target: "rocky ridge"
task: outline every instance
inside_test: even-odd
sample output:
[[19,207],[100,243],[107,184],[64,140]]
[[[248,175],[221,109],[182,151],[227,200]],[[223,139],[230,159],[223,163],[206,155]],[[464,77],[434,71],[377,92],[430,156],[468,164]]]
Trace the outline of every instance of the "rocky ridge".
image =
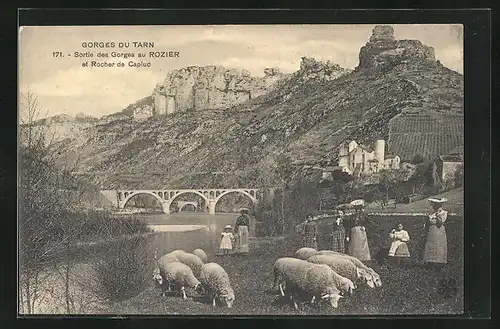
[[[361,143],[372,144],[375,139],[382,138],[388,140],[388,152],[395,154],[409,153],[403,150],[411,146],[411,152],[428,153],[426,141],[407,146],[390,142],[391,125],[395,124],[393,118],[403,118],[408,115],[418,123],[411,132],[440,137],[441,131],[428,132],[427,118],[444,121],[450,115],[460,118],[463,113],[463,76],[443,66],[434,59],[429,47],[413,40],[393,40],[392,28],[381,26],[374,28],[372,37],[360,51],[360,65],[353,71],[343,69],[331,63],[323,63],[303,57],[300,70],[279,80],[269,92],[229,108],[209,109],[194,111],[185,110],[135,123],[126,116],[116,120],[100,122],[79,140],[65,140],[57,150],[63,157],[78,154],[82,160],[78,171],[91,178],[103,188],[176,187],[182,188],[264,186],[275,184],[272,169],[276,154],[285,153],[295,164],[335,164],[338,146],[344,139],[355,139]],[[443,154],[456,147],[453,143],[439,144],[435,151]],[[406,130],[400,120],[396,132]],[[211,71],[227,72],[212,66]],[[453,130],[450,134],[461,135],[460,131]],[[395,53],[390,51],[402,47]]]
[[219,66],[208,66],[202,67],[190,66],[185,68],[169,72],[163,83],[157,85],[153,93],[155,112],[159,114],[169,114],[180,111],[191,110],[219,109],[226,108],[243,103],[251,99],[259,97],[269,91],[278,81],[286,76],[276,68],[267,68],[263,77],[253,77],[247,70],[229,69]]

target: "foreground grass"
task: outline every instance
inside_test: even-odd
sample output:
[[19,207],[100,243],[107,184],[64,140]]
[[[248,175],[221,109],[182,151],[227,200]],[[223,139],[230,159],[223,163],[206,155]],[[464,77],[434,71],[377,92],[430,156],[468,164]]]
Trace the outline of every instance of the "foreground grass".
[[[275,260],[285,256],[292,256],[299,245],[296,238],[288,238],[251,238],[251,253],[247,256],[234,256],[224,257],[209,255],[209,261],[215,261],[225,268],[231,279],[236,298],[233,308],[229,309],[222,306],[214,307],[193,292],[188,293],[189,298],[185,300],[177,296],[161,297],[159,288],[154,287],[153,283],[143,292],[131,299],[111,305],[106,309],[104,313],[121,314],[192,315],[335,315],[420,314],[460,314],[463,308],[462,267],[453,258],[441,273],[415,265],[398,268],[381,268],[376,264],[371,265],[380,275],[384,285],[376,289],[360,286],[352,295],[341,300],[337,309],[326,307],[317,308],[302,304],[297,311],[288,303],[279,298],[275,291],[269,291],[272,284],[272,267]],[[458,293],[451,297],[446,297],[438,293],[438,280],[445,277],[454,277],[459,283]]]

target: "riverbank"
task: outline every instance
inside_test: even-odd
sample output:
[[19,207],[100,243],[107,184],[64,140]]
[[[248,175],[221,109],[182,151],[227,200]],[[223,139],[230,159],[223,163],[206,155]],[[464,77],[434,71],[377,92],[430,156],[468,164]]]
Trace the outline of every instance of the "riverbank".
[[[275,292],[269,290],[272,285],[272,266],[279,257],[292,256],[300,245],[298,236],[257,238],[251,237],[250,242],[251,250],[248,256],[229,256],[225,257],[209,254],[209,261],[220,263],[229,274],[236,297],[233,308],[213,307],[193,292],[189,292],[187,301],[175,296],[161,297],[159,289],[151,283],[144,291],[131,299],[110,305],[105,312],[120,315],[128,314],[171,315],[353,315],[414,314],[460,314],[463,309],[463,223],[461,218],[452,218],[447,226],[448,238],[449,262],[439,274],[418,264],[425,237],[421,229],[420,221],[410,220],[404,224],[411,237],[410,250],[413,257],[408,266],[397,268],[382,268],[375,262],[371,265],[380,275],[384,284],[381,288],[371,289],[362,286],[357,289],[353,295],[341,300],[338,309],[323,308],[319,309],[304,305],[297,310],[280,299]],[[373,219],[373,226],[367,229],[372,258],[377,258],[378,251],[384,247],[384,237],[400,218],[389,219],[379,217]],[[459,288],[457,294],[447,298],[439,290],[439,281],[443,278],[454,278]],[[322,236],[319,248],[328,248],[328,241]]]

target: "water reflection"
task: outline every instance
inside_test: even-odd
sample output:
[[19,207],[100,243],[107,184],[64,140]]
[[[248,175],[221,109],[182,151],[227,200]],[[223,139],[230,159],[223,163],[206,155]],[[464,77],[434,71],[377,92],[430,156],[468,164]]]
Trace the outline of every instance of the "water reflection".
[[[220,213],[213,215],[201,212],[197,213],[193,212],[182,212],[168,215],[166,214],[135,214],[134,217],[145,220],[151,228],[158,232],[155,236],[154,242],[155,246],[162,255],[176,249],[181,249],[190,252],[197,248],[203,248],[208,255],[215,255],[218,250],[220,242],[220,235],[226,225],[234,226],[239,213]],[[251,235],[253,234],[255,225],[255,220],[251,217],[250,230]]]

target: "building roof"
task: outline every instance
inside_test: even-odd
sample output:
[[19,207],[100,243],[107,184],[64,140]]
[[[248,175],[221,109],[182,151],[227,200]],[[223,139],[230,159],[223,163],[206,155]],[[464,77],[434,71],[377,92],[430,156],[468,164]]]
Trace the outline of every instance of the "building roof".
[[462,144],[460,145],[448,152],[448,155],[453,155],[457,154],[462,155],[464,154],[464,145]]
[[451,154],[447,155],[441,156],[440,157],[443,162],[463,162],[463,159],[461,155],[457,154]]
[[386,160],[387,159],[395,158],[397,155],[393,153],[386,153],[385,156]]
[[369,147],[365,145],[361,144],[359,144],[358,147],[366,151],[372,153],[370,152],[374,152],[372,151],[374,150]]

